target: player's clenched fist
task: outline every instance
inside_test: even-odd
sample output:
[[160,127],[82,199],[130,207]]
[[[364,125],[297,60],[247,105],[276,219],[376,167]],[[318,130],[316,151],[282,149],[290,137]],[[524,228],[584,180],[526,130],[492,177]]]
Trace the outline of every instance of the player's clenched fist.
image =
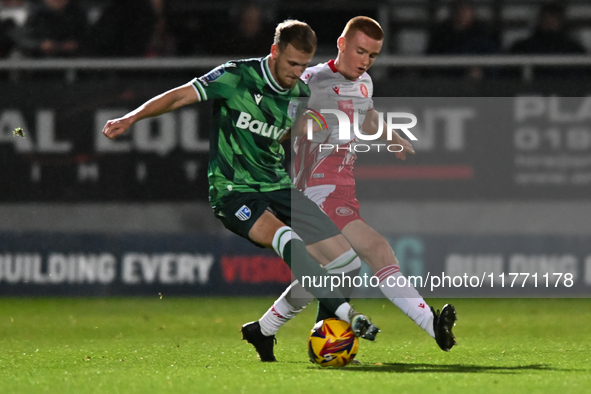
[[123,118],[118,118],[120,119],[108,120],[102,131],[102,132],[107,138],[113,139],[128,130],[131,125],[131,121],[127,119]]

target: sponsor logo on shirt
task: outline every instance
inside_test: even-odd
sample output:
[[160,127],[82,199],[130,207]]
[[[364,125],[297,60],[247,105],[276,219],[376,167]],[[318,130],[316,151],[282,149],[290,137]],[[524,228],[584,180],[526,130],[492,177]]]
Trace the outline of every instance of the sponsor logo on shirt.
[[338,96],[340,89],[340,87],[336,86],[335,86],[334,85],[333,89]]
[[241,112],[236,123],[236,127],[239,129],[248,130],[253,133],[258,134],[262,136],[271,138],[276,139],[281,139],[286,133],[288,129],[280,129],[279,127],[257,120],[252,120],[252,115],[245,112]]

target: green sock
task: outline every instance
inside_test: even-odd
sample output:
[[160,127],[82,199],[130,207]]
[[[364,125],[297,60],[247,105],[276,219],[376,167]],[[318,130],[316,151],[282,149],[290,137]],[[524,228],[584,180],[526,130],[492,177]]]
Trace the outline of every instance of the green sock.
[[[333,312],[332,314],[322,303],[318,303],[316,322],[330,318],[336,317]],[[350,302],[352,291],[353,293],[354,287],[352,286],[341,286],[339,289],[344,296],[345,300],[348,302]],[[358,268],[344,274],[346,277],[350,277],[352,282],[353,277],[359,274],[360,269]]]
[[327,287],[320,287],[310,286],[310,280],[303,280],[303,276],[323,278],[329,274],[308,254],[305,244],[299,239],[294,238],[285,244],[283,251],[283,258],[290,267],[292,272],[306,290],[312,294],[318,300],[328,317],[334,317],[338,307],[347,301],[344,297],[340,290],[336,289],[331,292],[329,283]]

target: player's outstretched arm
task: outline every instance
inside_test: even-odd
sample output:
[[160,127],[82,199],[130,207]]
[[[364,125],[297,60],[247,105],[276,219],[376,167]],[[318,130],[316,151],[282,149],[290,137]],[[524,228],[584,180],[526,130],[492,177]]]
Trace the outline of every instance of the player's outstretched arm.
[[142,119],[157,116],[169,112],[186,105],[194,103],[199,101],[198,95],[190,84],[186,84],[170,90],[151,99],[136,109],[130,112],[122,117],[117,119],[109,120],[104,127],[102,132],[108,138],[113,139],[120,135],[129,129],[133,124]]

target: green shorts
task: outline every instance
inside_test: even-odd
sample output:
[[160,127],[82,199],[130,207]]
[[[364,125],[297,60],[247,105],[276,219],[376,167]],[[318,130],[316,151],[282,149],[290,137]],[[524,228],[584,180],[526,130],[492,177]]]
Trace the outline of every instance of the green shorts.
[[[297,189],[293,188],[267,192],[249,193],[233,192],[223,197],[214,209],[215,216],[219,218],[227,229],[247,239],[249,231],[261,215],[267,210],[274,214],[278,219],[294,230],[302,239],[305,244],[312,244],[332,237],[341,233],[339,229],[321,209]],[[258,246],[262,246],[254,242]]]

